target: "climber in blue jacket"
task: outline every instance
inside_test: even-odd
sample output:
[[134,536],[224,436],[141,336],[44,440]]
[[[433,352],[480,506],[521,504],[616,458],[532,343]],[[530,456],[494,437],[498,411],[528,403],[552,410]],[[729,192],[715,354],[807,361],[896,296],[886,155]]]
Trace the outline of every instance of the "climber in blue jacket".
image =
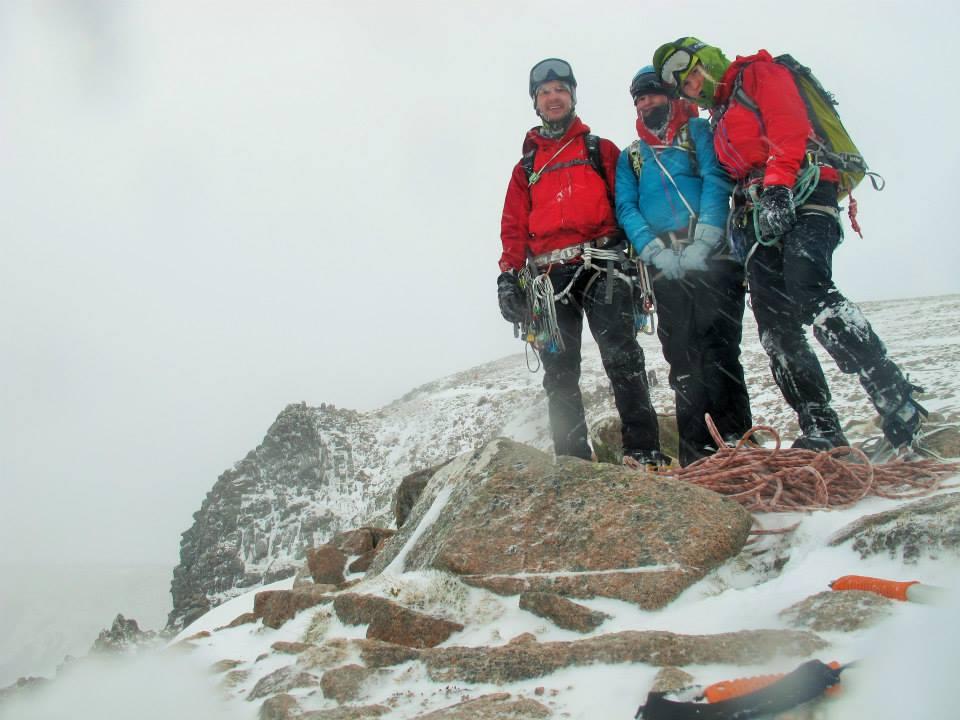
[[743,267],[726,252],[725,229],[732,183],[716,158],[709,123],[699,118],[696,106],[681,98],[671,98],[650,65],[636,73],[629,89],[637,112],[638,140],[621,152],[615,177],[617,219],[651,275],[659,319],[658,334],[670,371],[670,384],[675,393],[679,440],[679,462],[685,466],[716,451],[716,443],[708,431],[704,415],[710,415],[725,443],[735,442],[753,425],[740,354],[745,291]]

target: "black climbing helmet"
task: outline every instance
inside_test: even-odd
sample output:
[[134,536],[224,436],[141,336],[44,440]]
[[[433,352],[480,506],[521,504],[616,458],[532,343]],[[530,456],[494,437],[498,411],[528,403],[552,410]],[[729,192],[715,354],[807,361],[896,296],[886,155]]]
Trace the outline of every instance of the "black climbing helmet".
[[640,69],[634,76],[630,85],[630,93],[635,103],[639,96],[650,94],[663,94],[667,95],[671,94],[671,90],[664,86],[662,82],[656,73],[652,65],[647,65]]

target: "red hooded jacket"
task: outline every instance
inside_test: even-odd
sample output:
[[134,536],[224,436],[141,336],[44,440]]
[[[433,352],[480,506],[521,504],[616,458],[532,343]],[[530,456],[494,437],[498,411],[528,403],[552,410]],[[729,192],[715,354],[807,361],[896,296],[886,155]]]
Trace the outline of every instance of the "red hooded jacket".
[[521,268],[526,261],[528,248],[535,255],[581,243],[614,233],[618,228],[614,210],[610,199],[613,195],[619,149],[609,140],[601,139],[599,144],[600,154],[607,179],[606,183],[590,164],[584,138],[589,132],[589,127],[576,117],[562,139],[553,139],[542,136],[536,127],[527,132],[523,147],[524,154],[535,148],[534,171],[544,173],[530,186],[521,160],[514,168],[506,194],[501,224],[502,253],[499,264],[502,271]]
[[[735,179],[743,179],[756,170],[763,170],[763,185],[793,186],[806,154],[807,141],[813,131],[809,121],[806,106],[797,89],[791,71],[775,62],[765,49],[754,55],[736,58],[718,84],[715,99],[717,108],[729,104],[718,123],[714,134],[714,145],[719,161]],[[742,70],[741,85],[746,94],[756,103],[761,117],[731,95],[736,77]],[[840,178],[833,168],[822,167],[820,180],[837,182]]]

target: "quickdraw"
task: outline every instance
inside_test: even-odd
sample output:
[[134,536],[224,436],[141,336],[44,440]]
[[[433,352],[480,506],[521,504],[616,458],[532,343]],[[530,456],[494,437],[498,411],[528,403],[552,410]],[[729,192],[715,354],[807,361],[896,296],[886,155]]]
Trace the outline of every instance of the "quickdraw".
[[[606,274],[605,302],[612,303],[614,282],[623,281],[630,287],[634,300],[634,319],[636,331],[648,334],[655,334],[654,315],[656,311],[656,302],[651,281],[644,265],[624,252],[622,245],[608,248],[585,246],[579,256],[583,260],[564,288],[558,292],[549,276],[553,265],[542,268],[536,264],[532,254],[519,274],[519,285],[526,295],[529,314],[526,322],[515,325],[515,337],[521,337],[527,345],[527,368],[534,373],[540,369],[540,352],[559,352],[566,349],[558,323],[556,307],[557,302],[568,302],[567,298],[583,271],[593,272],[583,291],[587,292],[602,274]],[[637,266],[636,275],[622,270]],[[536,358],[535,367],[530,358],[531,350]]]
[[652,335],[656,334],[655,317],[657,309],[655,295],[646,265],[638,260],[637,265],[638,271],[636,279],[634,307],[634,317],[636,330],[645,334]]

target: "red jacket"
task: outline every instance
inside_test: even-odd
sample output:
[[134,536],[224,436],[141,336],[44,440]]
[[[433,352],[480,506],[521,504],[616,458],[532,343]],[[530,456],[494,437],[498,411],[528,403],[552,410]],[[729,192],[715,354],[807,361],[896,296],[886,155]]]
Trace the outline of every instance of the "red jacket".
[[[808,117],[806,106],[797,89],[791,71],[775,62],[765,49],[752,56],[737,57],[718,84],[715,99],[717,108],[729,104],[717,125],[714,137],[714,144],[719,161],[735,179],[745,178],[755,170],[763,170],[763,184],[793,186],[806,154],[807,140],[813,132]],[[741,71],[742,89],[757,105],[762,118],[731,95],[735,79]],[[839,178],[835,170],[824,166],[821,170],[821,180],[837,182]]]
[[501,270],[520,269],[526,261],[528,248],[535,255],[585,242],[617,231],[615,212],[610,199],[613,195],[619,149],[610,140],[600,139],[599,149],[607,180],[607,185],[590,164],[583,136],[589,133],[589,127],[576,117],[562,139],[544,138],[535,127],[527,133],[523,148],[524,154],[535,148],[534,171],[545,171],[531,187],[521,161],[514,168],[506,195],[501,224],[502,255],[500,261]]

